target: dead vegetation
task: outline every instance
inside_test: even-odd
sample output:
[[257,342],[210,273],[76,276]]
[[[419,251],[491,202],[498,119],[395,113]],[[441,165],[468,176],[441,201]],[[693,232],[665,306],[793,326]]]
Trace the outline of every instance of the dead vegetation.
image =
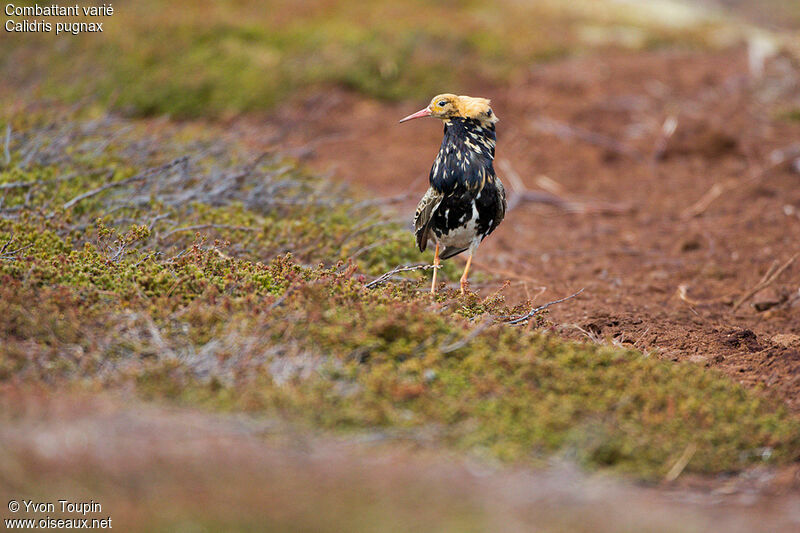
[[777,280],[779,276],[791,266],[800,253],[796,253],[788,260],[780,266],[777,260],[772,264],[758,283],[753,287],[747,290],[733,305],[733,312],[744,303],[760,291],[768,287]]

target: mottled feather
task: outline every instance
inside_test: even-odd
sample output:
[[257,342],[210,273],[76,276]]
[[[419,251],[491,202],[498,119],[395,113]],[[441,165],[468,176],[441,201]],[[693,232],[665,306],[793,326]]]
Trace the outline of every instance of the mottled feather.
[[487,235],[493,232],[497,228],[504,218],[507,208],[507,202],[505,190],[503,185],[499,178],[495,178],[494,183],[497,188],[498,192],[495,198],[496,202],[496,215],[490,228]]
[[420,251],[425,251],[429,237],[430,225],[433,213],[443,200],[444,194],[430,187],[419,203],[415,213],[414,224],[416,241]]

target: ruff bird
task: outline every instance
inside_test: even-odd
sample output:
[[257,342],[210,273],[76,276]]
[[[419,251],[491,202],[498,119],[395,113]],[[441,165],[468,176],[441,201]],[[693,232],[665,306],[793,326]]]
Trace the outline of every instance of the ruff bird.
[[[433,98],[427,107],[400,120],[402,122],[423,117],[439,118],[444,124],[444,137],[438,154],[432,166],[429,177],[430,187],[417,206],[414,222],[416,242],[420,250],[424,252],[430,240],[435,246],[434,267],[442,261],[468,250],[468,256],[463,274],[460,280],[461,293],[464,293],[474,252],[484,238],[495,230],[503,219],[506,211],[506,200],[504,188],[493,168],[496,139],[495,124],[498,119],[491,108],[489,99],[449,94],[442,94]],[[436,292],[437,269],[433,268],[431,294]]]

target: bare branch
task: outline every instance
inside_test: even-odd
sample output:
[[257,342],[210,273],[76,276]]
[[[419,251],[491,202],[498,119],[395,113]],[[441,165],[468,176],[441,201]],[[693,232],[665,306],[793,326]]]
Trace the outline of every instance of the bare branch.
[[[12,182],[0,184],[0,190],[5,190],[19,188],[30,188],[39,185],[44,185],[66,181],[74,178],[78,176],[77,172],[68,174],[68,175],[53,179],[47,180],[35,180],[24,182]],[[97,174],[95,172],[89,175]]]
[[37,137],[33,145],[29,150],[23,159],[22,163],[20,164],[20,168],[25,169],[29,165],[33,158],[38,152],[42,145],[42,141],[40,137]]
[[781,150],[775,150],[770,156],[768,164],[761,168],[751,172],[750,176],[743,180],[739,180],[731,179],[724,182],[713,184],[711,188],[694,204],[683,211],[681,215],[684,220],[702,215],[713,202],[724,194],[740,187],[748,185],[752,186],[761,183],[772,171],[791,163],[800,153],[800,145],[794,144]]
[[418,265],[401,265],[388,272],[385,273],[369,283],[365,285],[365,288],[370,288],[384,283],[392,276],[398,273],[420,270],[427,270],[442,267],[439,265],[433,265],[422,264]]
[[18,253],[33,246],[32,243],[16,249],[15,250],[7,251],[9,247],[15,240],[13,236],[0,248],[0,260],[16,260]]
[[169,213],[159,213],[151,218],[148,224],[148,228],[151,232],[152,231],[156,224],[160,221],[166,219],[168,219],[170,215]]
[[721,183],[714,183],[710,189],[696,202],[691,206],[687,208],[682,212],[681,217],[685,220],[696,217],[704,213],[711,204],[724,193],[737,187],[740,183],[736,180],[728,180]]
[[552,192],[540,191],[532,191],[527,188],[520,177],[507,160],[499,160],[498,166],[507,178],[514,193],[509,199],[507,208],[509,212],[523,202],[528,202],[554,206],[569,212],[583,213],[590,212],[613,214],[618,214],[631,211],[631,206],[626,205],[598,202],[585,202],[567,199]]
[[158,173],[168,170],[176,166],[184,163],[188,160],[188,156],[183,156],[160,166],[149,169],[143,172],[128,178],[115,182],[108,183],[102,186],[86,192],[79,195],[70,200],[63,205],[63,209],[68,209],[80,202],[110,189],[126,185],[147,179]]
[[535,308],[530,311],[525,315],[511,320],[506,321],[506,323],[514,325],[519,323],[526,322],[535,315],[540,312],[548,308],[553,305],[569,300],[577,296],[583,292],[585,288],[581,288],[580,290],[569,296],[553,301],[547,303],[541,306]]
[[531,191],[527,189],[519,175],[506,159],[498,161],[498,165],[504,174],[508,179],[514,193],[509,200],[507,208],[510,211],[517,207],[522,201],[551,205],[562,208],[569,211],[581,211],[581,206],[548,192],[535,191]]
[[198,225],[177,228],[169,231],[159,236],[162,239],[168,237],[176,233],[181,232],[209,229],[223,229],[243,231],[260,231],[260,229],[256,228],[241,226],[218,224],[204,224]]
[[134,268],[136,268],[146,261],[154,257],[157,257],[164,254],[162,252],[154,251],[147,254],[134,264]]
[[494,319],[491,317],[487,317],[464,338],[456,342],[446,345],[440,346],[440,351],[444,354],[452,352],[464,347],[470,342],[494,323]]
[[17,188],[27,188],[32,187],[36,185],[43,184],[44,182],[40,180],[33,180],[35,181],[19,182],[14,182],[4,183],[0,184],[0,190],[5,190]]
[[778,268],[777,261],[773,263],[766,273],[758,283],[739,298],[734,304],[732,310],[736,310],[745,302],[757,293],[770,285],[787,269],[790,267],[800,254],[800,252],[798,252],[782,265]]
[[229,181],[234,181],[242,179],[250,175],[264,160],[272,155],[271,152],[262,152],[250,163],[241,168],[239,172],[229,178]]
[[639,162],[644,160],[642,154],[633,148],[609,136],[595,132],[590,131],[565,123],[544,117],[530,122],[530,126],[534,129],[555,135],[560,138],[565,139],[577,139],[585,142],[605,149],[615,153],[623,155]]
[[13,234],[12,236],[0,249],[0,255],[3,255],[9,246],[13,243],[14,239]]

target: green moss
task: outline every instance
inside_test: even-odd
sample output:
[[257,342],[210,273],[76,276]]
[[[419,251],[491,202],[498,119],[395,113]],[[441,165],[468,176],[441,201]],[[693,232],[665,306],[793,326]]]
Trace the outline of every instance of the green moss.
[[798,109],[793,109],[785,111],[779,114],[778,118],[782,120],[791,121],[800,121],[800,108]]

